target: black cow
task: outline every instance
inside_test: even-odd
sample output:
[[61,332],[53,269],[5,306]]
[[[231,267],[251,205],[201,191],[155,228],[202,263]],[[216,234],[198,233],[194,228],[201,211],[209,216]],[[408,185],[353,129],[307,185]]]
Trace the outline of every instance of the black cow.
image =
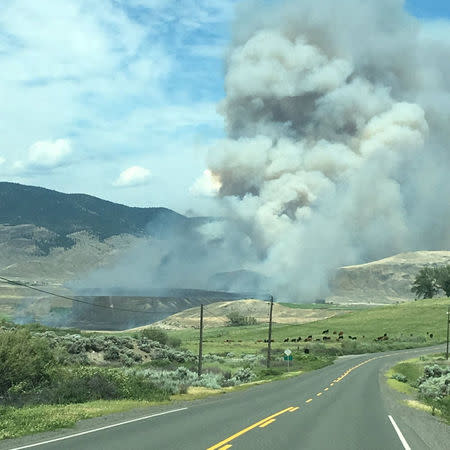
[[329,333],[329,329],[322,331],[322,334],[328,334]]

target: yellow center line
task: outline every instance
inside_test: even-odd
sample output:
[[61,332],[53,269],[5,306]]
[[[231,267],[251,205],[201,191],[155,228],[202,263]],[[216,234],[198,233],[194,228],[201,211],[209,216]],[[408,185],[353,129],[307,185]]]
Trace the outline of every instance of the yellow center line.
[[226,450],[232,447],[232,445],[226,445],[224,446],[217,450]]
[[297,410],[301,407],[295,407],[291,408],[290,412],[298,411]]
[[333,382],[329,384],[331,385],[329,386],[334,386],[334,382]]
[[324,389],[324,391],[328,391],[330,389],[328,387]]
[[313,401],[313,399],[311,398],[305,401],[307,402],[304,403],[309,403]]
[[267,426],[276,421],[276,419],[272,419],[268,421],[267,421],[260,425],[259,424],[259,428],[263,428]]
[[315,395],[320,396],[322,395],[322,392],[320,392]]
[[249,426],[229,437],[210,447],[206,450],[217,450],[222,448],[226,444],[227,444],[238,437],[242,435],[268,421],[280,415],[292,410],[293,406],[285,409],[263,419]]

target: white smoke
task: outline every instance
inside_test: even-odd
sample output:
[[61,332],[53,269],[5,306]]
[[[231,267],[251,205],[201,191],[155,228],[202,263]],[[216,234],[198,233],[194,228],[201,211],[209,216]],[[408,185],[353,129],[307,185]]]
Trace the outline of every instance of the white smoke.
[[239,8],[234,29],[234,38],[226,61],[225,98],[220,107],[227,124],[228,137],[209,152],[207,180],[197,182],[199,186],[214,184],[225,212],[245,233],[258,258],[242,262],[246,269],[254,269],[269,277],[275,294],[304,299],[326,295],[330,277],[338,266],[372,260],[407,250],[450,250],[450,184],[448,178],[450,163],[450,25],[446,23],[422,23],[407,14],[402,0],[292,0],[268,1],[249,1]]

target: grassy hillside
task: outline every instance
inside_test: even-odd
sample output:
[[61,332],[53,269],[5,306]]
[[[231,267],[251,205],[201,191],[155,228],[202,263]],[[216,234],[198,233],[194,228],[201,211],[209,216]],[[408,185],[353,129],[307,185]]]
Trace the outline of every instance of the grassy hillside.
[[[336,342],[336,335],[332,331],[344,331],[344,345],[348,348],[365,345],[369,351],[375,338],[386,333],[390,339],[378,344],[382,348],[417,346],[429,345],[444,342],[446,335],[446,311],[450,303],[448,299],[429,299],[406,303],[353,311],[331,318],[311,323],[299,325],[280,325],[274,324],[273,329],[274,347],[279,349],[288,347],[293,348],[298,346],[303,347],[306,343],[283,343],[284,338],[305,337],[312,334],[316,338],[322,338],[322,331],[329,328],[332,339],[326,346],[339,346],[343,345]],[[268,325],[260,325],[244,327],[221,327],[204,330],[204,352],[229,352],[240,353],[253,352],[265,349],[267,344],[255,342],[267,338]],[[180,338],[184,346],[193,351],[198,348],[198,330],[170,331],[171,336]],[[350,341],[348,336],[357,336],[357,341]],[[427,335],[427,331],[434,335],[431,340]],[[226,343],[225,340],[232,340],[232,343]],[[205,315],[209,314],[205,307]]]

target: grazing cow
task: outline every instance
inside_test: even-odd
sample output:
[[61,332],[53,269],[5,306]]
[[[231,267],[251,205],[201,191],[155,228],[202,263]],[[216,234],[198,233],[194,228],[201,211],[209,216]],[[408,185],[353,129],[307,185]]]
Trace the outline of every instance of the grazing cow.
[[299,342],[303,339],[300,337],[299,337],[297,338],[297,342]]
[[385,334],[384,332],[384,335],[376,338],[376,339],[373,340],[375,341],[384,341],[389,339],[386,332]]
[[336,335],[337,333],[337,331],[333,331],[333,335]]
[[258,343],[262,343],[264,341],[260,339],[260,340],[255,341]]
[[315,341],[319,341],[320,343],[320,338],[316,338]]
[[357,337],[353,337],[350,339],[354,340],[357,340]]
[[345,332],[341,331],[338,333],[338,335],[343,337],[344,333]]
[[429,336],[432,340],[433,337],[433,333],[430,333]]
[[329,333],[329,329],[322,331],[322,334],[328,334]]
[[331,337],[324,336],[323,339],[323,341],[327,341],[331,340]]
[[304,351],[305,354],[309,354],[310,352],[311,351],[307,348],[305,348]]
[[295,338],[293,338],[289,341],[293,342],[297,342],[297,339]]
[[338,340],[343,340],[344,336],[343,338],[343,335],[339,335],[338,338]]
[[289,342],[289,338],[285,338],[283,342]]

